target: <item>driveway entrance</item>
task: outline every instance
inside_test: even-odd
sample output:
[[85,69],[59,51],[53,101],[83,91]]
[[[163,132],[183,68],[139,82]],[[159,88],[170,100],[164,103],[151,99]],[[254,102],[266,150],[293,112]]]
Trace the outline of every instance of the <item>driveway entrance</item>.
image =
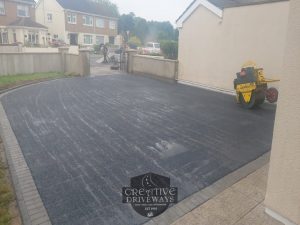
[[123,74],[123,72],[119,70],[112,70],[111,67],[114,64],[112,63],[103,63],[103,59],[104,61],[103,55],[90,53],[90,68],[91,76],[93,77],[98,76],[115,75],[119,75]]

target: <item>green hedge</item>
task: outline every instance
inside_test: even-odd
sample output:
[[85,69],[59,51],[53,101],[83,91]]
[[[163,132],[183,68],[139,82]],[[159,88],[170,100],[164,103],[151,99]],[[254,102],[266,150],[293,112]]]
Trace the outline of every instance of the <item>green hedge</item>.
[[176,41],[168,40],[164,40],[166,41],[161,41],[160,44],[161,50],[166,59],[178,60],[178,42]]
[[130,48],[135,49],[136,49],[142,45],[141,41],[138,37],[134,36],[133,36],[129,39],[128,43],[130,47]]

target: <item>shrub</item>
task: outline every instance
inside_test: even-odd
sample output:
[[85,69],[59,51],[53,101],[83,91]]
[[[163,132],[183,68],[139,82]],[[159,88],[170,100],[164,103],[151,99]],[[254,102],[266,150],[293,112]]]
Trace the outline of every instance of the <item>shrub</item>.
[[130,48],[134,49],[138,49],[136,48],[139,47],[142,45],[141,41],[138,37],[134,36],[130,37],[130,38],[128,42],[128,46],[129,44]]
[[179,59],[178,58],[178,43],[179,42],[170,40],[160,41],[160,47],[162,52],[165,57],[165,58],[175,60]]

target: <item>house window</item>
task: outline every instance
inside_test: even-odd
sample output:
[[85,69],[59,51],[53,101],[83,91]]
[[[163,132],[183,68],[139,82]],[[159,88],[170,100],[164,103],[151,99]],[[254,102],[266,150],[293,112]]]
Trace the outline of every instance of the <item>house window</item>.
[[104,20],[99,18],[96,18],[96,27],[100,28],[104,28],[105,27],[104,24]]
[[53,20],[53,18],[52,13],[47,13],[47,20],[50,24]]
[[83,25],[89,26],[93,26],[93,17],[91,16],[83,16]]
[[93,36],[91,35],[84,35],[84,44],[93,44]]
[[2,1],[0,1],[0,15],[5,15],[5,9],[4,2]]
[[116,22],[114,21],[110,21],[109,24],[109,28],[113,30],[117,29],[116,28]]
[[77,22],[77,17],[75,13],[68,13],[67,15],[67,19],[69,24],[76,24]]
[[1,32],[0,30],[0,44],[8,44],[8,32],[6,31]]
[[22,17],[29,17],[29,7],[26,5],[17,5],[17,16]]
[[37,32],[32,32],[34,31],[28,33],[28,42],[31,44],[38,44],[39,42],[39,37]]
[[96,45],[104,44],[104,36],[96,36]]

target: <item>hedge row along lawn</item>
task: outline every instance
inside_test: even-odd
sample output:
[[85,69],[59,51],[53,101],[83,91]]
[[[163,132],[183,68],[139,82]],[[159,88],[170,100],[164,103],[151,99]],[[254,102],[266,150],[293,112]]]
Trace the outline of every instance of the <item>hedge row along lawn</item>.
[[52,79],[67,77],[67,76],[62,73],[52,72],[48,72],[50,73],[40,73],[28,74],[8,75],[4,76],[0,76],[0,90],[4,90],[10,88],[24,84],[26,84],[40,81]]

